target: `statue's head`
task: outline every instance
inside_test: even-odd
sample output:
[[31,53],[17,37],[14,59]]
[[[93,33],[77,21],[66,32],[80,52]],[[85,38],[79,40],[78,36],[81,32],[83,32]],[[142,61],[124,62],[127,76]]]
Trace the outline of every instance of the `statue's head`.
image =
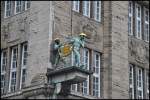
[[55,40],[55,43],[59,44],[60,43],[60,39],[59,38],[55,38],[54,42]]
[[82,41],[87,35],[84,33],[80,33],[79,35]]

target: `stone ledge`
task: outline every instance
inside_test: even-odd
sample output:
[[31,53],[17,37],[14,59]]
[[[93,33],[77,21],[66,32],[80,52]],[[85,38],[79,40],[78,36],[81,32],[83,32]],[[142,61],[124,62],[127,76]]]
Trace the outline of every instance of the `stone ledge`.
[[93,72],[88,70],[82,69],[78,67],[74,66],[70,66],[72,67],[62,68],[60,69],[47,72],[47,74],[46,74],[48,78],[48,82],[53,84],[54,83],[60,83],[64,82],[66,83],[67,81],[67,84],[74,84],[82,82],[85,80],[86,80],[87,76],[93,73]]
[[89,75],[93,73],[93,72],[85,69],[81,69],[81,68],[75,66],[71,66],[71,67],[62,68],[58,70],[52,70],[46,73],[48,74],[46,74],[47,76],[52,75],[56,75],[68,72],[70,71],[71,72],[75,71],[79,71]]
[[5,95],[1,96],[1,98],[17,98],[17,96],[20,96],[20,99],[23,98],[29,97],[34,95],[43,94],[45,95],[52,94],[54,90],[54,87],[52,85],[46,84],[41,84],[43,85],[31,86],[25,87],[24,89],[17,91],[13,93],[9,93]]

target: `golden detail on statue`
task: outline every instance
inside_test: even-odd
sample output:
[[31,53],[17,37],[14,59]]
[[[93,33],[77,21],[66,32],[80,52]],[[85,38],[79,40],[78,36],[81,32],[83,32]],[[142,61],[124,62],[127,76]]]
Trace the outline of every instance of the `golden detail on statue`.
[[59,49],[59,53],[61,57],[65,57],[71,54],[72,50],[72,45],[70,44],[66,44],[62,45]]

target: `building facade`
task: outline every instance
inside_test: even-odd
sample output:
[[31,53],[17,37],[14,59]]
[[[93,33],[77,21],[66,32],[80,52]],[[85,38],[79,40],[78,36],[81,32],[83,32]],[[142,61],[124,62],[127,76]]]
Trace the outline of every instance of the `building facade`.
[[[62,98],[66,99],[69,98],[80,99],[84,98],[91,99],[125,99],[138,98],[142,99],[149,98],[149,1],[135,1],[131,2],[127,1],[2,1],[1,4],[1,98],[25,98],[29,99],[36,98],[50,99],[55,98]],[[49,83],[49,76],[47,76],[48,70],[54,70],[53,61],[53,42],[56,37],[60,38],[61,42],[67,42],[68,38],[75,36],[82,32],[87,33],[85,48],[81,48],[81,62],[86,66],[87,70],[91,70],[93,74],[88,75],[86,80],[80,83],[71,84],[69,92],[66,96],[64,91],[59,94],[55,95],[56,86]],[[67,60],[68,64],[73,65],[73,53]],[[62,77],[65,73],[61,73]]]

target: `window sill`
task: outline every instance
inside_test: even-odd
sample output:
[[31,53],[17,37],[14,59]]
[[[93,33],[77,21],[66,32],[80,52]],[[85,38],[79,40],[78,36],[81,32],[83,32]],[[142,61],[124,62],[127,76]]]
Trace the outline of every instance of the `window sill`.
[[80,16],[83,17],[87,18],[87,19],[95,22],[99,24],[101,24],[102,21],[101,20],[99,21],[93,18],[91,18],[88,16],[84,15],[81,13],[72,9],[72,10],[75,14]]
[[7,18],[13,17],[26,12],[30,10],[30,8],[29,8],[25,10],[17,13],[12,14],[14,15],[8,16],[9,17],[4,16],[4,19],[9,19]]

